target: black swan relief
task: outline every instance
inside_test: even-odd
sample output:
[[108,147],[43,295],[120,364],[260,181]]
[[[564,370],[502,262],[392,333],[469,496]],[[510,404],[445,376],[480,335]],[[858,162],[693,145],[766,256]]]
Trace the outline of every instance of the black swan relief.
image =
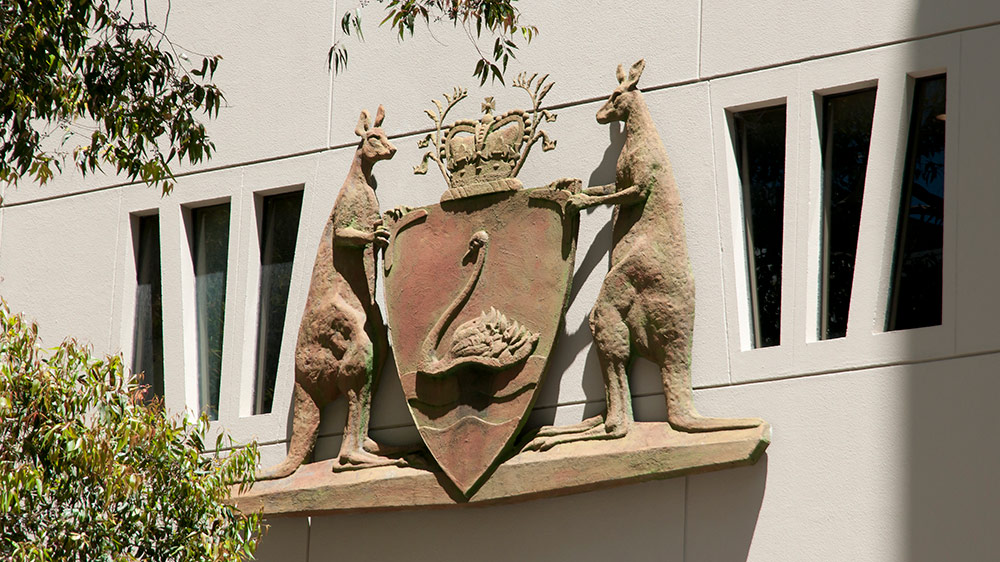
[[427,336],[423,343],[424,355],[431,361],[428,366],[420,370],[420,374],[439,377],[448,375],[458,368],[474,365],[493,370],[502,370],[524,361],[535,349],[539,336],[517,322],[509,320],[503,313],[492,307],[476,318],[465,322],[457,327],[443,356],[438,357],[438,350],[442,347],[441,337],[463,304],[467,301],[480,277],[484,266],[489,244],[489,235],[481,230],[473,235],[469,243],[470,253],[475,251],[476,257],[469,280],[444,313]]

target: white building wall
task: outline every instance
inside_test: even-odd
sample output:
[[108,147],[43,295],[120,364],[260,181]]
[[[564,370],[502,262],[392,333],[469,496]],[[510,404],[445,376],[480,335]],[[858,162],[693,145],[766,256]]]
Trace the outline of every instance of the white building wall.
[[[594,185],[613,181],[621,129],[595,124],[594,114],[614,85],[614,67],[645,56],[648,65],[640,83],[667,148],[684,198],[689,248],[698,287],[693,370],[697,404],[708,415],[764,417],[774,428],[773,443],[756,466],[507,506],[274,520],[260,547],[260,560],[515,559],[722,561],[737,560],[992,560],[1000,558],[1000,498],[997,405],[1000,388],[999,268],[993,258],[1000,235],[999,80],[995,58],[1000,49],[1000,3],[978,0],[800,1],[678,0],[624,3],[600,2],[523,2],[524,17],[542,31],[511,67],[550,74],[556,85],[546,102],[560,106],[558,122],[546,126],[559,148],[531,156],[520,176],[529,187],[572,175]],[[176,412],[195,405],[193,279],[183,209],[228,199],[232,206],[221,425],[238,440],[259,439],[265,465],[283,458],[290,404],[292,355],[318,239],[353,155],[358,112],[386,105],[386,128],[400,152],[375,168],[382,208],[435,203],[445,185],[436,175],[412,176],[430,99],[460,84],[471,91],[454,115],[478,115],[478,97],[495,94],[499,111],[525,105],[524,93],[491,85],[479,89],[470,74],[476,57],[463,32],[445,26],[398,44],[388,29],[376,30],[378,3],[366,8],[366,43],[349,42],[348,71],[332,78],[326,67],[327,49],[339,33],[339,16],[358,2],[314,0],[294,3],[172,2],[169,33],[179,46],[225,56],[216,77],[229,102],[209,128],[219,150],[211,162],[185,171],[171,196],[105,176],[64,175],[48,185],[5,189],[0,214],[0,296],[39,321],[45,343],[71,336],[90,342],[98,352],[131,352],[135,268],[130,214],[160,213],[167,407]],[[943,324],[936,327],[887,333],[883,331],[913,77],[948,72]],[[815,96],[863,84],[878,88],[848,337],[817,342],[820,167]],[[781,100],[787,104],[782,345],[750,350],[739,188],[726,112]],[[573,301],[532,423],[571,423],[603,410],[603,385],[585,321],[607,267],[610,209],[597,209],[582,216]],[[257,293],[259,196],[287,189],[305,190],[274,414],[251,416]],[[393,443],[417,438],[391,364],[374,404],[373,436]],[[632,381],[636,413],[641,420],[666,419],[660,384],[653,365],[638,361]],[[338,449],[345,407],[341,400],[327,409],[317,453],[329,457]]]

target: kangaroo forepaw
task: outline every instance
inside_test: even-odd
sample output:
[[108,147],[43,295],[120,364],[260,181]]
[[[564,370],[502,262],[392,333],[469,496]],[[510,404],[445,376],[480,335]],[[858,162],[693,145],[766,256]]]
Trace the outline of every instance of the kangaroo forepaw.
[[582,188],[582,180],[575,178],[563,177],[551,182],[547,187],[550,189],[555,189],[568,191],[572,193],[579,193]]
[[384,212],[383,216],[386,222],[396,222],[400,220],[403,216],[413,210],[411,207],[401,205],[393,208]]

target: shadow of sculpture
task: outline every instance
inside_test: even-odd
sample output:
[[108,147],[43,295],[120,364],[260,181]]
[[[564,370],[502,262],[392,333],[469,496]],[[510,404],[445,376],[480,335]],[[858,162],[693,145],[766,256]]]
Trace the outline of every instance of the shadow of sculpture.
[[[585,317],[579,324],[571,326],[564,322],[558,342],[559,353],[552,358],[551,373],[567,372],[581,351],[587,349],[592,341],[588,322]],[[603,223],[582,259],[578,259],[569,301],[574,303],[586,281],[606,258],[610,258],[610,245],[605,241],[611,238],[611,222]],[[619,123],[609,123],[609,142],[600,162],[591,173],[588,181],[590,186],[607,184],[614,181],[616,161],[626,138]],[[585,397],[584,418],[600,413],[603,401],[603,392],[598,381],[600,370],[596,352],[587,353],[581,384]],[[547,407],[534,411],[528,427],[535,427],[554,424],[556,407]],[[549,398],[558,397],[561,379],[557,377],[546,377],[540,396]]]
[[609,143],[602,156],[602,160],[595,168],[588,180],[588,185],[592,186],[607,185],[615,182],[616,174],[617,161],[625,142],[625,132],[620,123],[616,121],[608,124],[609,138]]
[[708,560],[720,562],[743,562],[747,560],[759,517],[765,491],[768,471],[768,457],[766,452],[755,465],[731,470],[688,476],[686,500],[685,551],[689,560]]

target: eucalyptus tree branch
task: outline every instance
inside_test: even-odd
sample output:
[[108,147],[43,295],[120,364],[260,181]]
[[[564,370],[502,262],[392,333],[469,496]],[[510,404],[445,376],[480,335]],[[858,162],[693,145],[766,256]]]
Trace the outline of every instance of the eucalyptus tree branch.
[[[462,25],[479,57],[473,72],[483,85],[487,79],[504,83],[504,74],[510,61],[516,57],[518,35],[529,44],[538,33],[537,27],[522,23],[520,11],[515,7],[516,0],[374,0],[383,6],[386,14],[379,25],[388,25],[396,31],[400,40],[413,36],[415,31],[415,22],[421,18],[429,27],[431,23],[450,22],[454,26]],[[328,53],[328,65],[335,75],[346,69],[348,60],[347,48],[344,39],[354,34],[363,41],[361,9],[345,12],[340,25],[345,37],[333,43]],[[484,31],[494,39],[492,53],[488,55],[481,49],[478,40],[482,38]],[[360,5],[364,8],[371,2],[367,0]],[[471,34],[475,25],[475,37]]]

